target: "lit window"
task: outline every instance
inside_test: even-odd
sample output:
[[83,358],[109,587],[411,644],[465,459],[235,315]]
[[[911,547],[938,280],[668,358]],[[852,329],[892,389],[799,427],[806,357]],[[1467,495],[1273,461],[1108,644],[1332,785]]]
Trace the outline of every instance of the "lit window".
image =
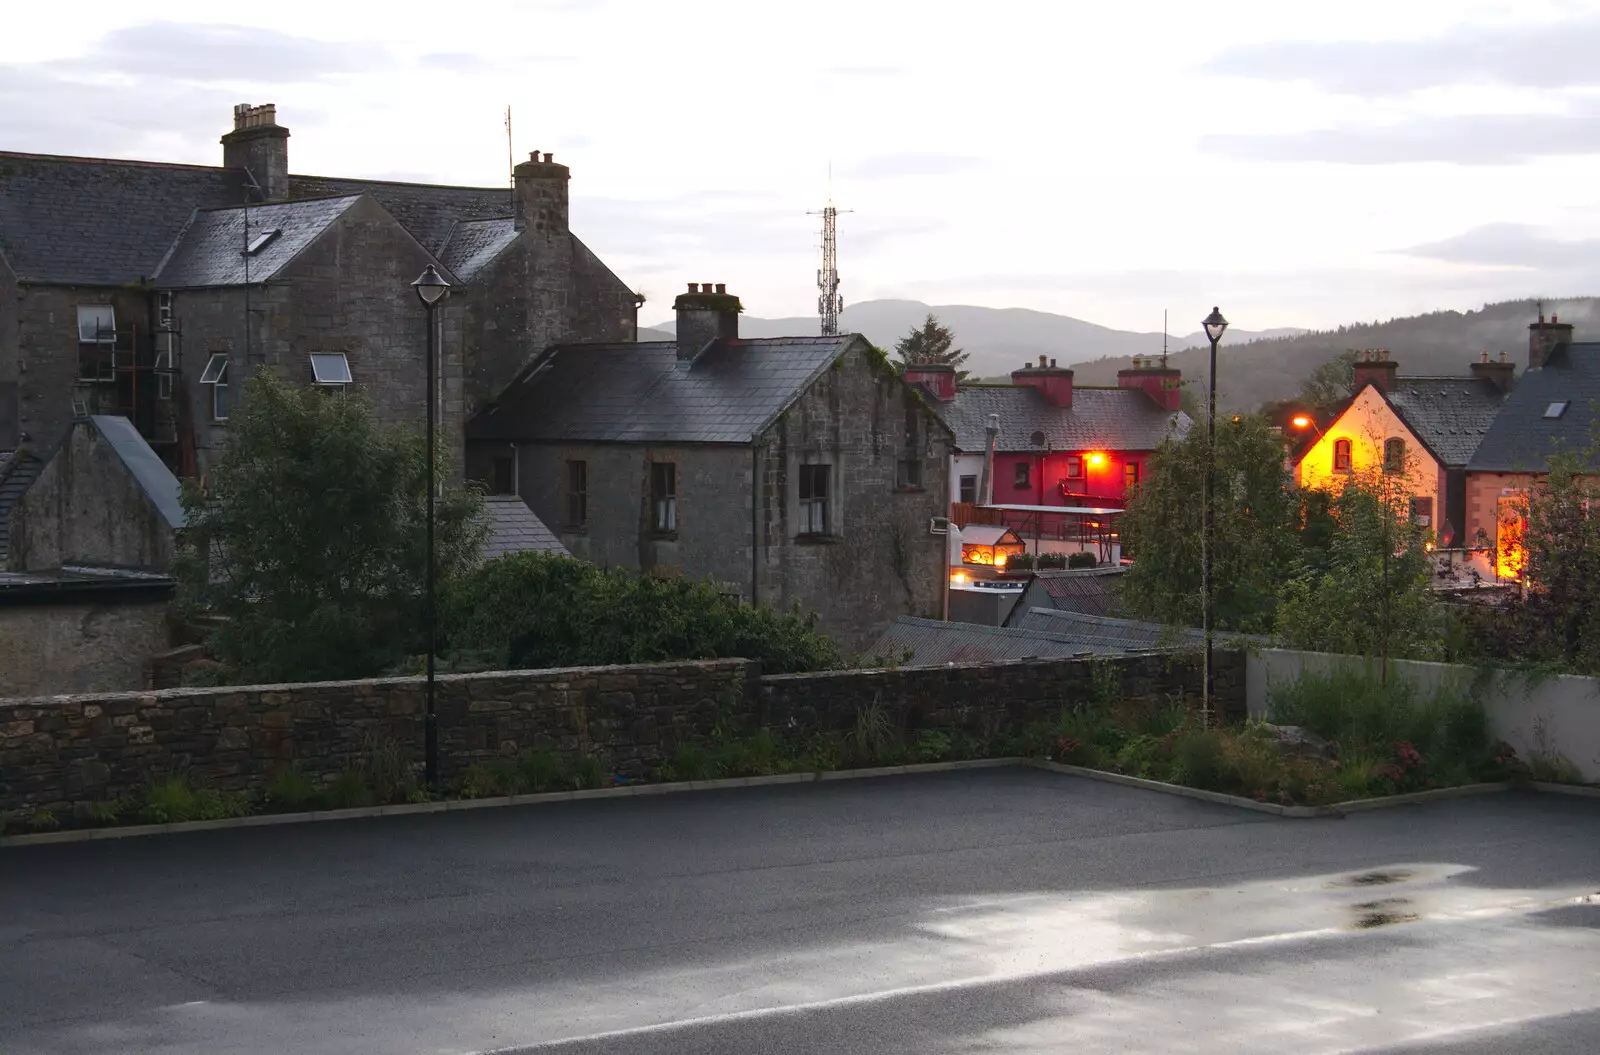
[[966,504],[977,504],[977,489],[978,479],[976,475],[961,475],[959,479],[959,502]]
[[799,476],[799,530],[801,534],[826,535],[829,530],[828,504],[831,465],[800,465]]
[[1333,472],[1348,473],[1352,471],[1352,448],[1350,439],[1339,439],[1334,442],[1333,463]]
[[576,528],[584,527],[587,522],[587,466],[585,460],[568,460],[567,465],[568,494],[567,521],[568,526]]
[[1083,456],[1074,454],[1067,457],[1067,463],[1066,474],[1069,479],[1081,479],[1084,475],[1084,471]]
[[282,233],[280,229],[267,229],[254,234],[245,251],[245,255],[255,255],[259,253]]
[[314,353],[310,355],[314,381],[318,385],[345,385],[353,383],[353,379],[347,359],[346,353]]
[[658,533],[672,533],[677,531],[675,464],[668,462],[656,462],[651,465],[651,498],[653,530]]
[[212,386],[212,421],[228,421],[229,409],[228,357],[224,354],[212,354],[199,380],[199,384]]
[[1014,469],[1014,486],[1020,489],[1030,487],[1030,463],[1022,461],[1015,464]]
[[1546,419],[1558,419],[1563,416],[1569,405],[1568,401],[1551,402],[1547,407],[1543,417]]
[[1433,502],[1432,498],[1418,497],[1411,500],[1411,513],[1415,524],[1424,528],[1432,528],[1432,516]]
[[1384,472],[1392,474],[1404,472],[1406,455],[1404,439],[1393,437],[1385,440],[1384,455]]
[[1136,461],[1131,460],[1126,462],[1124,470],[1126,487],[1132,488],[1138,485],[1140,481],[1140,464]]

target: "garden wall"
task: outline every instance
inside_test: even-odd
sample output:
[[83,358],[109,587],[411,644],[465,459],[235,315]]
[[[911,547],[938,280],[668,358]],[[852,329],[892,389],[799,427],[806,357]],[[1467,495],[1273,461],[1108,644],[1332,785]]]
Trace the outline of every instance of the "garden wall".
[[[918,668],[760,677],[758,664],[737,660],[443,676],[436,686],[442,780],[453,781],[468,768],[536,745],[599,756],[615,774],[638,778],[669,757],[680,741],[708,737],[717,724],[745,733],[764,725],[779,730],[851,729],[859,708],[880,704],[896,727],[963,729],[976,736],[1015,732],[1032,720],[1055,716],[1063,704],[1109,690],[1128,698],[1194,697],[1200,681],[1193,656],[1144,655],[1099,660],[1023,660],[969,667]],[[42,809],[67,817],[95,802],[139,794],[152,776],[184,770],[195,785],[227,791],[261,791],[276,770],[293,761],[319,782],[357,765],[372,742],[389,740],[420,765],[425,681],[419,677],[0,700],[0,819]],[[1244,715],[1244,659],[1240,653],[1218,652],[1219,711]]]
[[[1514,671],[1484,671],[1468,666],[1427,662],[1390,660],[1390,676],[1411,680],[1425,695],[1445,686],[1481,694],[1494,736],[1512,745],[1524,760],[1537,751],[1558,753],[1577,766],[1585,781],[1600,782],[1600,679],[1567,675],[1533,677]],[[1264,648],[1249,655],[1246,662],[1247,703],[1250,717],[1268,717],[1271,685],[1292,680],[1305,670],[1325,671],[1338,666],[1359,671],[1370,665],[1360,657]]]

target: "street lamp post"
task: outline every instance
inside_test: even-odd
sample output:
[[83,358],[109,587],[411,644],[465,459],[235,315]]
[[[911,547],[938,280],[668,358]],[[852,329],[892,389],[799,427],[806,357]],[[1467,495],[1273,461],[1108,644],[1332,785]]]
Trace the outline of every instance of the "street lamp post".
[[1210,345],[1210,372],[1208,388],[1207,429],[1207,463],[1204,481],[1202,555],[1202,609],[1205,646],[1203,665],[1202,717],[1209,724],[1214,693],[1214,673],[1213,652],[1214,624],[1213,602],[1214,518],[1215,435],[1217,346],[1229,324],[1216,306],[1203,323]]
[[425,614],[427,647],[424,734],[424,756],[425,784],[430,791],[436,790],[438,781],[438,738],[435,699],[436,680],[435,527],[436,483],[435,445],[436,421],[437,333],[436,308],[452,287],[430,263],[412,285],[426,309],[427,331],[426,350],[426,451],[427,473],[426,526]]

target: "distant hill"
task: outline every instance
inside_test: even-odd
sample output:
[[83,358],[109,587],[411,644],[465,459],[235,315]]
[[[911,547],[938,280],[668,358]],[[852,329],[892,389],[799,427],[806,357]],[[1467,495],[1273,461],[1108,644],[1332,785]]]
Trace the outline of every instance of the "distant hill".
[[[1501,350],[1522,369],[1527,363],[1528,324],[1537,319],[1538,307],[1533,299],[1488,304],[1478,311],[1445,311],[1273,338],[1242,340],[1230,330],[1219,348],[1218,404],[1229,409],[1254,409],[1267,401],[1294,397],[1302,380],[1322,363],[1348,349],[1387,348],[1398,365],[1399,375],[1465,376],[1484,350],[1496,358]],[[1544,301],[1544,310],[1576,325],[1576,339],[1600,339],[1600,297]],[[1074,362],[1076,383],[1099,385],[1115,384],[1117,370],[1128,365],[1128,356]],[[1185,379],[1204,383],[1208,369],[1209,346],[1189,349],[1170,356],[1169,362],[1183,372]]]
[[[1003,309],[961,305],[930,305],[910,300],[873,300],[847,306],[841,316],[841,331],[861,333],[886,351],[931,312],[954,332],[957,344],[972,354],[965,367],[975,375],[1002,375],[1045,354],[1062,363],[1107,357],[1160,354],[1163,335],[1116,330],[1062,315],[1017,308]],[[742,337],[810,336],[819,332],[816,316],[768,319],[745,315],[739,320]],[[669,320],[640,330],[640,340],[667,338],[647,335],[671,334],[675,325]],[[1204,339],[1197,333],[1167,338],[1170,347],[1176,349]],[[1239,334],[1239,339],[1304,332],[1299,330],[1285,329]]]

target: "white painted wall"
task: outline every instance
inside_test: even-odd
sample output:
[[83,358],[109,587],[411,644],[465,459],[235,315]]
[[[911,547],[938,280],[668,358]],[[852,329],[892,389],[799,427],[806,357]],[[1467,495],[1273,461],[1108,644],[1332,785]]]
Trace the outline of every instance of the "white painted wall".
[[[1586,781],[1600,782],[1600,678],[1561,675],[1532,681],[1513,672],[1498,672],[1485,690],[1483,696],[1493,735],[1512,745],[1524,760],[1536,750],[1557,751],[1578,767]],[[1251,651],[1247,659],[1246,690],[1248,711],[1252,718],[1267,718],[1270,686],[1292,680],[1304,669],[1326,670],[1341,666],[1359,671],[1369,662],[1359,657],[1273,649]],[[1470,686],[1479,673],[1472,667],[1440,663],[1390,660],[1390,676],[1407,678],[1425,695],[1448,683]]]

